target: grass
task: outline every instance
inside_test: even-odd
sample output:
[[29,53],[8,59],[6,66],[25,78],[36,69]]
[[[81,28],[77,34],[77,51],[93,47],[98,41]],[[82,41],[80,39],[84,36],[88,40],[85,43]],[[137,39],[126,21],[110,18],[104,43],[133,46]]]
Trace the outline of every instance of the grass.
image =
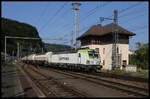
[[15,66],[12,61],[8,62],[4,62],[0,65],[5,66]]
[[128,72],[121,70],[115,70],[113,71],[102,69],[101,72],[111,73],[116,74],[123,75],[127,75],[139,77],[149,78],[149,70],[145,70],[137,69],[137,72]]

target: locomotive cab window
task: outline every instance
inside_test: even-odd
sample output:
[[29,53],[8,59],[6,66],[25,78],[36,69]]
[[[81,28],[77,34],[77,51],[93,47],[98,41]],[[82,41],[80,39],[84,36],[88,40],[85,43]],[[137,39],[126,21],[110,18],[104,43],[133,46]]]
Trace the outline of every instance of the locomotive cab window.
[[81,54],[79,52],[78,57],[81,57]]
[[99,56],[99,53],[95,51],[88,51],[88,54],[90,58],[97,58],[98,60]]

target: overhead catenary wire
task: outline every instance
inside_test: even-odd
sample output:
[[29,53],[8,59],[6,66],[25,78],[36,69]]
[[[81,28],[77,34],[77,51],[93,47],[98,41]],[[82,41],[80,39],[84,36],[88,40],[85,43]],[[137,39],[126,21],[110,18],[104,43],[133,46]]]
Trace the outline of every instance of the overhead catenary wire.
[[132,11],[128,13],[126,13],[118,17],[119,18],[123,18],[127,16],[131,15],[140,14],[136,12],[145,12],[146,11],[148,10],[144,9],[144,11],[143,10],[143,9],[139,9],[141,10],[133,11]]
[[[68,4],[68,2],[66,2],[66,4],[64,4],[64,6],[61,11],[62,12],[62,14],[60,14],[60,16],[61,18],[58,19],[63,19],[64,16],[69,12],[69,9],[65,10],[66,5]],[[54,21],[51,23],[52,24],[54,25],[56,23],[56,21]],[[64,9],[64,12],[63,12],[63,9]],[[55,18],[55,20],[58,18]],[[57,17],[59,17],[58,15]],[[56,16],[55,16],[56,17]]]
[[132,22],[132,20],[137,20],[135,19],[142,18],[140,17],[147,15],[144,13],[140,14],[142,15],[135,16],[128,19],[120,22],[121,23],[125,22],[125,24],[130,23],[128,22]]
[[147,28],[148,30],[148,26],[147,25],[143,25],[145,26],[135,27],[130,29],[130,30],[135,31],[136,31]]
[[[99,8],[102,8],[109,4],[111,2],[107,2],[107,3],[102,4],[104,5],[99,5],[92,9],[87,12],[88,15],[82,18],[82,21],[89,17],[91,15],[95,13],[96,11],[95,10]],[[65,29],[65,27],[67,30],[69,28],[73,25],[69,23],[66,24],[61,27],[64,29]],[[80,21],[79,21],[80,23],[82,22]],[[66,27],[69,27],[67,28],[66,28]],[[70,31],[69,33],[71,33]],[[80,18],[80,20],[81,20],[81,19]],[[57,31],[58,31],[58,30],[57,29]]]
[[121,13],[122,13],[130,9],[134,9],[133,8],[138,6],[142,4],[143,3],[139,2],[126,8],[121,10],[121,11],[118,12]]
[[[66,24],[62,26],[61,24],[59,28],[58,26],[58,29],[54,32],[52,33],[56,33],[60,30],[63,30],[61,28],[68,26],[70,23]],[[64,16],[65,18],[66,13],[67,15],[70,9],[67,9],[67,11],[66,9],[64,13],[62,13],[61,18],[62,20]],[[56,23],[52,24],[54,25]],[[56,21],[52,21],[54,22]]]
[[[86,19],[97,11],[96,9],[101,8],[101,9],[109,4],[111,2],[106,2],[108,3],[105,3],[102,5],[101,6],[99,5],[93,9],[91,9],[88,13],[88,15],[83,18],[82,19],[80,22],[81,23],[86,20]],[[92,11],[93,11],[93,12],[92,13]],[[90,12],[91,12],[91,13],[90,14]]]
[[83,30],[88,29],[97,23],[99,22],[93,22],[93,23],[79,30],[80,34]]
[[41,19],[43,15],[47,12],[49,5],[48,7],[49,3],[48,2],[45,6],[45,7],[42,12],[39,16],[38,20],[36,21],[38,22],[37,25],[40,24]]
[[[131,6],[129,7],[126,8],[121,10],[121,12],[128,11],[126,10],[131,9]],[[138,3],[134,5],[131,5],[134,7],[135,7],[141,4],[142,3]],[[96,7],[93,9],[92,9],[89,11],[87,12],[91,12],[97,8],[98,8],[98,6]],[[68,25],[70,28],[70,25],[69,24],[66,24],[62,27],[66,27]],[[92,13],[87,16],[87,17],[92,14],[94,13]],[[102,6],[107,5],[106,3]]]
[[39,31],[40,33],[42,29],[43,30],[47,25],[48,24],[53,21],[53,19],[57,16],[58,12],[59,14],[60,12],[64,7],[67,3],[66,1],[56,12],[44,25],[39,29]]
[[38,39],[37,40],[43,39],[41,40],[54,40],[67,41],[67,40],[60,38],[41,38],[29,37],[18,37],[10,36],[6,36],[4,37],[0,37],[3,38],[7,38],[20,39],[33,39],[31,40],[36,39],[34,40]]
[[[142,4],[143,3],[139,2],[133,5],[128,6],[130,7],[124,8],[117,12],[120,14],[129,10],[138,6]],[[114,16],[112,15],[110,16],[108,17],[110,17]]]

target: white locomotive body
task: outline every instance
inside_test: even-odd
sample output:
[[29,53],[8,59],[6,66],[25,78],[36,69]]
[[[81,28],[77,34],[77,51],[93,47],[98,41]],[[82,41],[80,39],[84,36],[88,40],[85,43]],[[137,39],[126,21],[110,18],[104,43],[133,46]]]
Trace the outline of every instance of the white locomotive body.
[[86,49],[82,50],[78,50],[78,52],[74,53],[65,53],[53,54],[52,52],[48,52],[44,54],[38,55],[34,55],[36,54],[28,56],[27,60],[25,61],[30,61],[31,64],[31,60],[33,64],[40,64],[38,65],[44,64],[44,65],[56,68],[67,69],[75,70],[92,71],[92,70],[97,71],[98,68],[100,70],[102,67],[100,63],[101,63],[99,55],[99,53],[94,50],[90,49]]

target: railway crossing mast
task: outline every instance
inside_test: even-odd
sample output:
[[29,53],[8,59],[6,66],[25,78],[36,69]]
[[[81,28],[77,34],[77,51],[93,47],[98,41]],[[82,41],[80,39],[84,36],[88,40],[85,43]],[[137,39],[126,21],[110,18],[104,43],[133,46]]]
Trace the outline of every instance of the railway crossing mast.
[[78,13],[79,7],[81,4],[79,3],[72,3],[72,7],[74,7],[71,9],[75,10],[75,45],[76,45],[75,49],[76,51],[79,45],[77,40],[78,36],[79,27],[78,22],[78,17],[79,11]]
[[112,70],[116,70],[114,69],[118,66],[118,62],[117,51],[117,47],[118,39],[118,35],[117,30],[118,32],[117,28],[118,22],[118,11],[116,10],[114,10],[114,18],[110,18],[100,17],[100,20],[101,22],[105,20],[104,19],[110,20],[114,20],[114,30],[112,31],[113,33],[113,38],[112,51]]

